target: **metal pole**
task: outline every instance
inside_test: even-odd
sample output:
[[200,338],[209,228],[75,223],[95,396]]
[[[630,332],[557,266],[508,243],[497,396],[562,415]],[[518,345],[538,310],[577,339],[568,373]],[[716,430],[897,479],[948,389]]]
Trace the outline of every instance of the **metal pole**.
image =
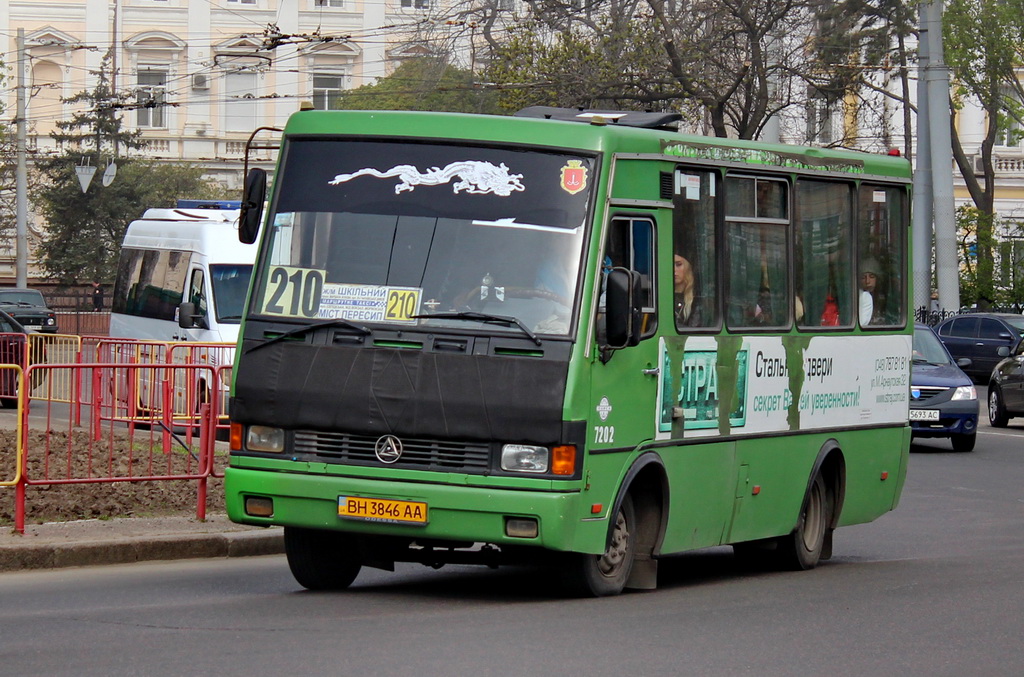
[[929,53],[929,63],[926,69],[929,112],[929,128],[932,162],[933,205],[935,228],[936,267],[940,307],[944,311],[957,311],[960,306],[959,283],[959,269],[955,219],[949,95],[950,89],[948,69],[944,62],[941,26],[942,10],[941,0],[932,0],[922,8],[928,12],[925,27]]
[[17,55],[17,83],[16,106],[17,127],[16,152],[17,161],[16,170],[16,286],[27,287],[28,248],[27,243],[27,178],[25,64],[25,41],[23,28],[18,28],[16,41]]
[[[917,124],[915,161],[912,232],[913,236],[913,248],[912,252],[914,293],[913,300],[915,309],[924,308],[926,315],[929,309],[932,280],[933,217],[932,206],[933,196],[931,159],[930,124],[927,84],[924,73],[929,64],[928,41],[922,37],[918,45],[919,58],[917,96]],[[923,7],[920,16],[923,24],[925,17]],[[925,30],[922,25],[922,36]]]

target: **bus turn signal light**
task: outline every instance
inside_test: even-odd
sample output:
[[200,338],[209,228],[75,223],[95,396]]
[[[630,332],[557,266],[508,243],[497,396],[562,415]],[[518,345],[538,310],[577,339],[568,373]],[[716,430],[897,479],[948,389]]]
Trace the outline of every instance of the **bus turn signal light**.
[[242,423],[231,422],[230,427],[230,437],[229,435],[230,449],[233,451],[240,451],[242,448],[242,441],[244,429]]
[[559,445],[552,448],[551,473],[557,475],[573,475],[575,471],[576,451],[575,445]]
[[261,517],[272,517],[274,512],[272,499],[267,497],[251,496],[246,496],[244,501],[245,513],[250,516]]

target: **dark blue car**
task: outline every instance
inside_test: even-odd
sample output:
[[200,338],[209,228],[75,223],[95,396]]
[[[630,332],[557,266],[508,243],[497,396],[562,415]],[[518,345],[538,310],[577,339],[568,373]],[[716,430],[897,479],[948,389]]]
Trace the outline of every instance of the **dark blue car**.
[[960,367],[970,367],[971,360],[966,358],[955,361],[933,331],[926,325],[916,324],[914,333],[910,407],[909,414],[913,438],[949,437],[955,451],[968,452],[974,449],[978,424],[979,406],[976,389],[972,381]]

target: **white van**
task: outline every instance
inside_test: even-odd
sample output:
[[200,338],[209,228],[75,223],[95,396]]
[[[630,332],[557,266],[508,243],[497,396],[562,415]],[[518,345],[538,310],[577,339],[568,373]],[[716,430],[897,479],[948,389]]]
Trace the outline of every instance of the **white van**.
[[175,209],[147,209],[142,218],[129,224],[123,243],[113,295],[109,336],[168,342],[189,341],[208,343],[236,342],[257,246],[239,243],[238,234],[239,202],[179,200]]

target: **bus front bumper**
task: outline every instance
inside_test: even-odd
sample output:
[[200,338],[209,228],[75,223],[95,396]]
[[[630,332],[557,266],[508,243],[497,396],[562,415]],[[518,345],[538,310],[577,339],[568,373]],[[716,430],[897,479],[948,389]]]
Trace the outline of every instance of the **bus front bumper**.
[[[574,520],[580,513],[581,494],[577,491],[530,491],[451,484],[403,482],[390,480],[291,473],[228,467],[225,476],[226,508],[231,521],[245,524],[269,526],[274,525],[345,531],[353,533],[460,542],[485,543],[510,546],[534,546],[552,550],[600,553],[604,550],[608,526],[606,514]],[[422,524],[395,523],[346,518],[339,515],[339,496],[426,504],[426,522]],[[246,513],[246,501],[252,497],[272,500],[272,514],[263,518]],[[537,525],[535,538],[509,535],[509,520],[520,526],[534,519]]]

